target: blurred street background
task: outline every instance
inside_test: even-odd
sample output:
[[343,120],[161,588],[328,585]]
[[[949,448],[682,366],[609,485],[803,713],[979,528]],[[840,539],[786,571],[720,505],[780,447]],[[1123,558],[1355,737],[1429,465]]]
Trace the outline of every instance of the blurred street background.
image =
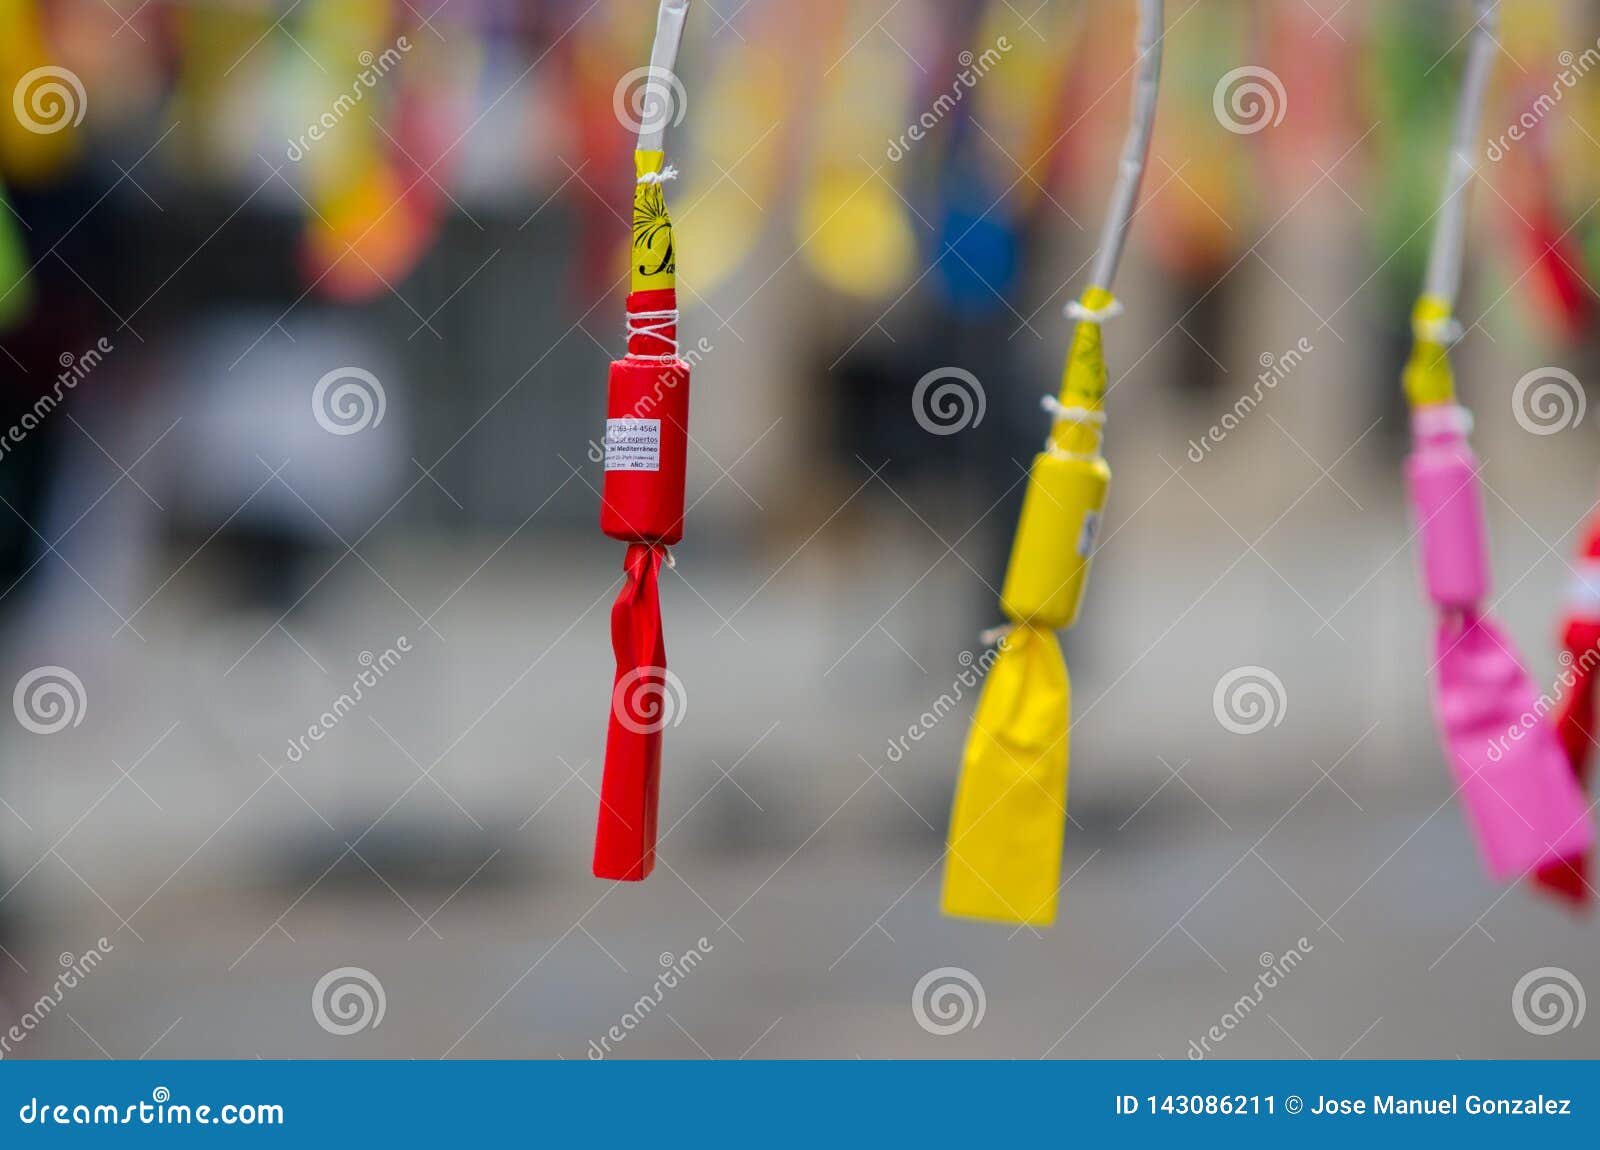
[[[664,746],[661,862],[644,885],[612,885],[589,874],[613,663],[607,623],[624,550],[597,530],[606,365],[623,350],[633,71],[647,63],[656,5],[639,0],[0,0],[0,688],[16,696],[0,727],[0,1028],[32,1019],[4,1057],[569,1057],[654,1057],[1179,1057],[1233,1014],[1211,1057],[1597,1057],[1600,1018],[1539,1035],[1513,1001],[1520,979],[1547,966],[1600,994],[1600,930],[1591,916],[1483,877],[1435,738],[1426,695],[1433,619],[1418,587],[1400,483],[1407,425],[1398,382],[1444,164],[1470,5],[1419,0],[1169,0],[1159,124],[1107,341],[1112,495],[1082,623],[1064,638],[1075,699],[1060,921],[1037,933],[938,916],[944,832],[973,697],[941,705],[984,648],[1029,460],[1048,428],[1038,398],[1054,391],[1127,119],[1135,5],[1054,0],[695,0],[679,64],[683,120],[668,132],[684,346],[695,349],[688,532],[661,584],[669,663],[684,693]],[[1600,12],[1578,0],[1506,0],[1472,220],[1457,372],[1477,423],[1501,612],[1540,682],[1551,682],[1572,560],[1600,490],[1595,307],[1600,257]],[[941,1035],[918,982],[956,967],[978,1021]],[[1269,683],[1259,730],[1224,721],[1218,684],[1240,668]],[[976,378],[952,414],[913,402],[919,379]],[[1299,963],[1241,1013],[1260,973],[1294,950]],[[351,968],[359,991],[328,1015],[327,990]],[[359,703],[327,717],[366,671]]]

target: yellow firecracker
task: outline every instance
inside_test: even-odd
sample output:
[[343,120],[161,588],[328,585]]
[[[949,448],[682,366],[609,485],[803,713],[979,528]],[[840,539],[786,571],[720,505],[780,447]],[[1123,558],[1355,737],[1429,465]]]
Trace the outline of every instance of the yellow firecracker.
[[1110,290],[1137,198],[1154,121],[1163,19],[1162,0],[1141,0],[1133,116],[1089,288],[1068,312],[1078,319],[1058,397],[1045,403],[1055,416],[1045,448],[1034,458],[999,603],[1009,623],[979,699],[964,753],[950,824],[941,906],[948,915],[1035,926],[1050,925],[1056,917],[1067,799],[1071,680],[1055,631],[1073,625],[1079,615],[1111,476],[1101,448],[1107,378],[1100,326],[1120,309]]

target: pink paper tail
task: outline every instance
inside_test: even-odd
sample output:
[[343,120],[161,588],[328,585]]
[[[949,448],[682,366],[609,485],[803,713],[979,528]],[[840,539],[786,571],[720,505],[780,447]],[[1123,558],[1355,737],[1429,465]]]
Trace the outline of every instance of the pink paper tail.
[[1491,619],[1471,613],[1448,613],[1440,620],[1433,702],[1460,794],[1489,875],[1498,882],[1513,880],[1540,863],[1580,856],[1592,846],[1593,832],[1586,804],[1536,690],[1508,638]]

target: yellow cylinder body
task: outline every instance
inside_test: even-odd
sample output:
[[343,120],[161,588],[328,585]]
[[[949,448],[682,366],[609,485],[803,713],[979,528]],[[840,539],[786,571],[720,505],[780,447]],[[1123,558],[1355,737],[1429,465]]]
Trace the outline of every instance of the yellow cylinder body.
[[1085,591],[1095,542],[1108,493],[1111,472],[1104,458],[1045,452],[1037,455],[1032,462],[1021,514],[1001,594],[1001,608],[1009,618],[1053,629],[1068,628],[1076,621]]

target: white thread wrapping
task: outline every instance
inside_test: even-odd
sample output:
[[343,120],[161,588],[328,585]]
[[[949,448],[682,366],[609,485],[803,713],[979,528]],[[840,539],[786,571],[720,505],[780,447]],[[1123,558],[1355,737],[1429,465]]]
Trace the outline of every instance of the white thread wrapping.
[[[679,320],[679,309],[627,312],[627,334],[629,338],[629,348],[625,358],[632,360],[669,364],[677,361],[679,348],[676,330]],[[632,342],[634,336],[643,336],[657,341],[670,349],[663,353],[639,353],[632,350]]]
[[642,185],[656,185],[677,179],[680,171],[674,166],[668,163],[660,172],[646,172],[639,175],[636,182]]
[[[1052,415],[1056,421],[1090,425],[1102,429],[1106,422],[1106,414],[1102,411],[1093,411],[1078,407],[1069,407],[1061,403],[1054,395],[1041,396],[1041,407]],[[1089,462],[1102,458],[1100,452],[1074,452],[1065,450],[1056,444],[1053,435],[1046,438],[1044,452],[1053,458]]]

